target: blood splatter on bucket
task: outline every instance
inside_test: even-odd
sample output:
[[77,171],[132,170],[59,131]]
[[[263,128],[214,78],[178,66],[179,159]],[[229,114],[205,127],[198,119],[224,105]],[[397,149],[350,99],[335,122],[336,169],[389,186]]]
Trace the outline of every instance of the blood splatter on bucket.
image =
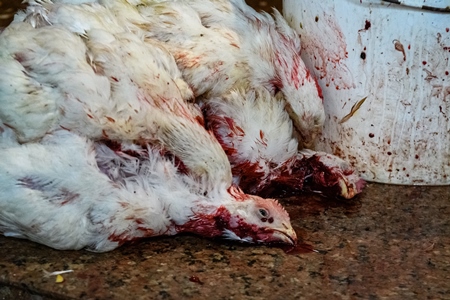
[[[302,57],[306,64],[317,77],[322,88],[327,117],[322,135],[316,145],[316,149],[336,154],[350,162],[359,169],[366,180],[386,183],[424,185],[450,185],[450,55],[450,14],[445,12],[445,1],[433,1],[444,6],[436,11],[393,4],[386,1],[342,0],[314,1],[284,0],[284,16],[300,35],[302,43]],[[392,2],[408,4],[408,0]],[[427,5],[426,1],[421,0],[419,5]]]

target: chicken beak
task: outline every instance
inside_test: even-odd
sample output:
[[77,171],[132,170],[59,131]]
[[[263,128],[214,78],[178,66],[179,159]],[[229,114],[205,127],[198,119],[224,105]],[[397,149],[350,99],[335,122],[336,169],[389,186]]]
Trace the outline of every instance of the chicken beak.
[[296,245],[297,243],[297,236],[293,228],[288,224],[284,224],[283,222],[283,229],[274,229],[274,231],[272,235],[271,242],[278,243],[280,243],[292,245]]
[[341,190],[341,196],[347,199],[349,199],[353,197],[354,195],[353,193],[349,193],[349,190],[347,186],[347,182],[345,180],[341,179],[339,181],[339,186]]
[[344,179],[340,179],[338,183],[341,190],[340,195],[342,197],[346,199],[350,199],[356,196],[357,194],[361,192],[366,182],[362,179],[360,179],[354,183]]

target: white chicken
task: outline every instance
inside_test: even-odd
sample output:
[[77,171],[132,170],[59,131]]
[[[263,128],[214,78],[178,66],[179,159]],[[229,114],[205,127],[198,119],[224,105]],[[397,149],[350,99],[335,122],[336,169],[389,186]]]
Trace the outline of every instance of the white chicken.
[[[300,144],[310,146],[321,129],[325,118],[320,87],[303,62],[300,56],[300,40],[297,34],[287,23],[278,11],[274,10],[274,18],[266,13],[258,13],[241,0],[76,0],[54,0],[55,3],[99,3],[113,11],[115,17],[124,26],[135,32],[137,27],[139,32],[147,37],[160,40],[175,58],[185,80],[193,90],[197,99],[205,101],[212,97],[222,96],[234,89],[249,86],[266,88],[273,95],[278,91],[282,92],[285,107],[301,137]],[[73,22],[74,16],[67,16],[68,21],[58,19],[49,21],[69,23],[73,26],[83,26],[83,21]],[[50,0],[43,1],[45,5]]]
[[115,152],[102,143],[95,143],[65,130],[59,130],[45,136],[40,143],[18,144],[12,130],[6,127],[0,127],[0,155],[6,159],[0,160],[0,231],[6,236],[29,239],[57,249],[86,249],[98,252],[110,251],[126,242],[141,238],[163,235],[172,235],[182,232],[194,233],[206,237],[220,237],[252,243],[280,243],[295,244],[296,236],[289,222],[289,215],[276,201],[242,194],[232,186],[227,190],[205,191],[204,186],[187,175],[181,174],[172,160],[163,157],[157,149],[148,149],[145,156],[138,159],[121,152]]
[[[140,26],[148,37],[160,39],[174,56],[183,74],[183,78],[189,83],[198,99],[207,105],[204,111],[207,125],[212,129],[224,148],[232,165],[235,182],[250,193],[260,193],[274,185],[295,191],[309,189],[350,199],[360,192],[364,183],[350,165],[339,158],[322,152],[314,153],[307,151],[298,154],[294,149],[294,144],[302,148],[310,146],[321,129],[324,119],[321,90],[300,58],[300,39],[276,10],[274,18],[267,14],[259,14],[240,0],[180,0],[152,1],[135,1],[136,8],[146,22],[141,21]],[[133,11],[124,1],[114,1],[98,0],[102,4],[115,9],[117,15],[123,15],[123,11]],[[130,20],[140,19],[134,10],[133,16]],[[269,92],[252,92],[253,88],[259,90],[265,89]],[[248,90],[250,100],[244,99]],[[304,187],[305,180],[308,186],[312,179],[311,186]],[[310,160],[311,155],[318,159]],[[319,174],[313,174],[320,169]],[[291,120],[287,118],[286,111]]]
[[197,0],[169,0],[137,7],[142,16],[152,24],[146,31],[148,35],[162,40],[176,59],[185,79],[193,89],[196,96],[202,96],[206,100],[212,96],[222,96],[231,90],[245,86],[264,87],[274,95],[278,90],[283,94],[282,101],[301,137],[300,143],[309,147],[321,130],[325,118],[320,88],[300,58],[300,41],[296,32],[289,26],[278,11],[274,10],[274,18],[266,13],[257,13],[242,0],[219,0],[215,1]]
[[[7,158],[0,165],[2,192],[0,196],[0,230],[7,235],[28,238],[58,249],[77,249],[85,247],[98,251],[108,251],[126,241],[141,237],[184,232],[191,232],[210,237],[219,236],[250,242],[276,242],[293,243],[297,240],[286,212],[276,201],[245,194],[231,182],[231,168],[224,151],[213,135],[203,128],[198,110],[184,101],[192,95],[180,77],[174,61],[159,43],[140,36],[138,28],[129,29],[109,9],[96,4],[79,6],[46,4],[30,6],[27,13],[19,14],[14,22],[0,34],[0,84],[1,156]],[[165,158],[159,151],[169,152],[173,159]]]
[[[193,107],[186,104],[182,97],[179,86],[185,84],[177,75],[178,70],[171,56],[155,43],[144,42],[134,34],[116,31],[117,25],[108,10],[98,4],[88,10],[77,6],[58,6],[44,14],[27,18],[30,23],[36,24],[36,29],[27,22],[15,22],[5,29],[0,37],[1,53],[0,71],[5,75],[0,78],[0,118],[17,133],[21,142],[33,141],[58,128],[66,128],[93,139],[107,139],[121,141],[151,142],[161,144],[181,160],[192,173],[201,176],[212,176],[213,172],[204,171],[216,167],[215,176],[210,182],[230,181],[232,177],[227,160],[215,138],[205,130],[192,111]],[[68,22],[68,14],[76,18],[72,23],[85,17],[82,26],[89,28],[79,33],[83,38],[67,30],[82,31],[64,24]],[[61,18],[62,24],[45,25],[36,20],[46,23]],[[142,57],[148,58],[142,62]]]
[[[301,149],[312,144],[316,136],[320,132],[324,118],[321,89],[300,58],[300,39],[276,10],[274,18],[267,14],[257,13],[242,0],[217,0],[213,1],[199,0],[99,0],[94,1],[108,7],[123,26],[140,35],[145,35],[147,41],[160,40],[174,56],[185,79],[193,90],[198,101],[210,108],[209,102],[213,99],[216,109],[204,109],[206,124],[214,124],[214,133],[226,151],[233,168],[234,182],[242,187],[246,192],[263,194],[277,186],[296,192],[307,189],[351,199],[361,191],[364,184],[352,167],[339,158],[325,153],[306,151],[307,155],[293,151],[292,145],[296,144]],[[254,102],[259,102],[257,111],[253,111],[254,107],[242,103],[249,89],[266,89],[270,94],[256,92]],[[51,22],[63,22],[78,31],[84,22],[73,22],[80,19],[67,14],[66,18],[51,18]],[[259,143],[261,133],[270,145],[281,145],[277,152],[273,146],[268,147]],[[258,99],[273,96],[279,91],[278,104],[273,100]],[[236,128],[246,129],[239,134],[247,136],[244,140],[233,132]],[[288,111],[291,120],[286,119],[279,110]],[[239,123],[239,127],[229,128],[230,120]],[[55,0],[61,3],[80,3],[74,0]],[[291,121],[296,129],[285,131]],[[250,167],[243,172],[242,165]],[[309,160],[310,155],[319,159]],[[225,117],[226,122],[217,122]],[[226,99],[240,99],[231,102]],[[320,174],[313,174],[320,169]]]
[[231,163],[234,182],[240,186],[246,192],[263,196],[284,196],[309,190],[331,196],[340,196],[346,198],[352,198],[362,190],[364,183],[350,164],[335,156],[322,152],[317,152],[305,149],[297,152],[298,141],[293,137],[293,126],[288,114],[284,109],[283,102],[277,99],[283,95],[272,97],[266,89],[250,89],[246,94],[242,91],[234,91],[223,97],[209,99],[204,108],[207,128],[212,130],[224,149]]

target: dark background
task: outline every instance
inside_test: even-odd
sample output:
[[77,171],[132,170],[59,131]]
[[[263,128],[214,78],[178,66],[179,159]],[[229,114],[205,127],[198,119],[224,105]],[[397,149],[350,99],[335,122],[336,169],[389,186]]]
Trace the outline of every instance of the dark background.
[[274,7],[281,11],[282,5],[282,0],[271,0],[267,1],[253,0],[246,0],[246,1],[248,4],[256,9],[257,9],[265,10],[270,12],[273,10],[270,8]]

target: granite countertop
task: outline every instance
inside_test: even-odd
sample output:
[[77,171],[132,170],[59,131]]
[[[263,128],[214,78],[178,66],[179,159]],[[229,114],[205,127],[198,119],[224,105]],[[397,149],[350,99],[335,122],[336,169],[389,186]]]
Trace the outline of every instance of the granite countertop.
[[[411,187],[375,184],[371,183],[355,200],[348,202],[324,199],[316,195],[288,198],[282,201],[291,215],[293,225],[303,242],[320,251],[312,253],[307,246],[287,254],[283,249],[260,246],[246,246],[219,240],[209,240],[194,236],[183,236],[149,239],[133,244],[126,245],[112,252],[99,254],[83,251],[57,251],[29,241],[0,237],[0,299],[284,299],[450,299],[450,187]],[[64,274],[64,283],[55,283],[55,277],[45,277],[43,271],[57,271],[71,269],[73,273]]]

